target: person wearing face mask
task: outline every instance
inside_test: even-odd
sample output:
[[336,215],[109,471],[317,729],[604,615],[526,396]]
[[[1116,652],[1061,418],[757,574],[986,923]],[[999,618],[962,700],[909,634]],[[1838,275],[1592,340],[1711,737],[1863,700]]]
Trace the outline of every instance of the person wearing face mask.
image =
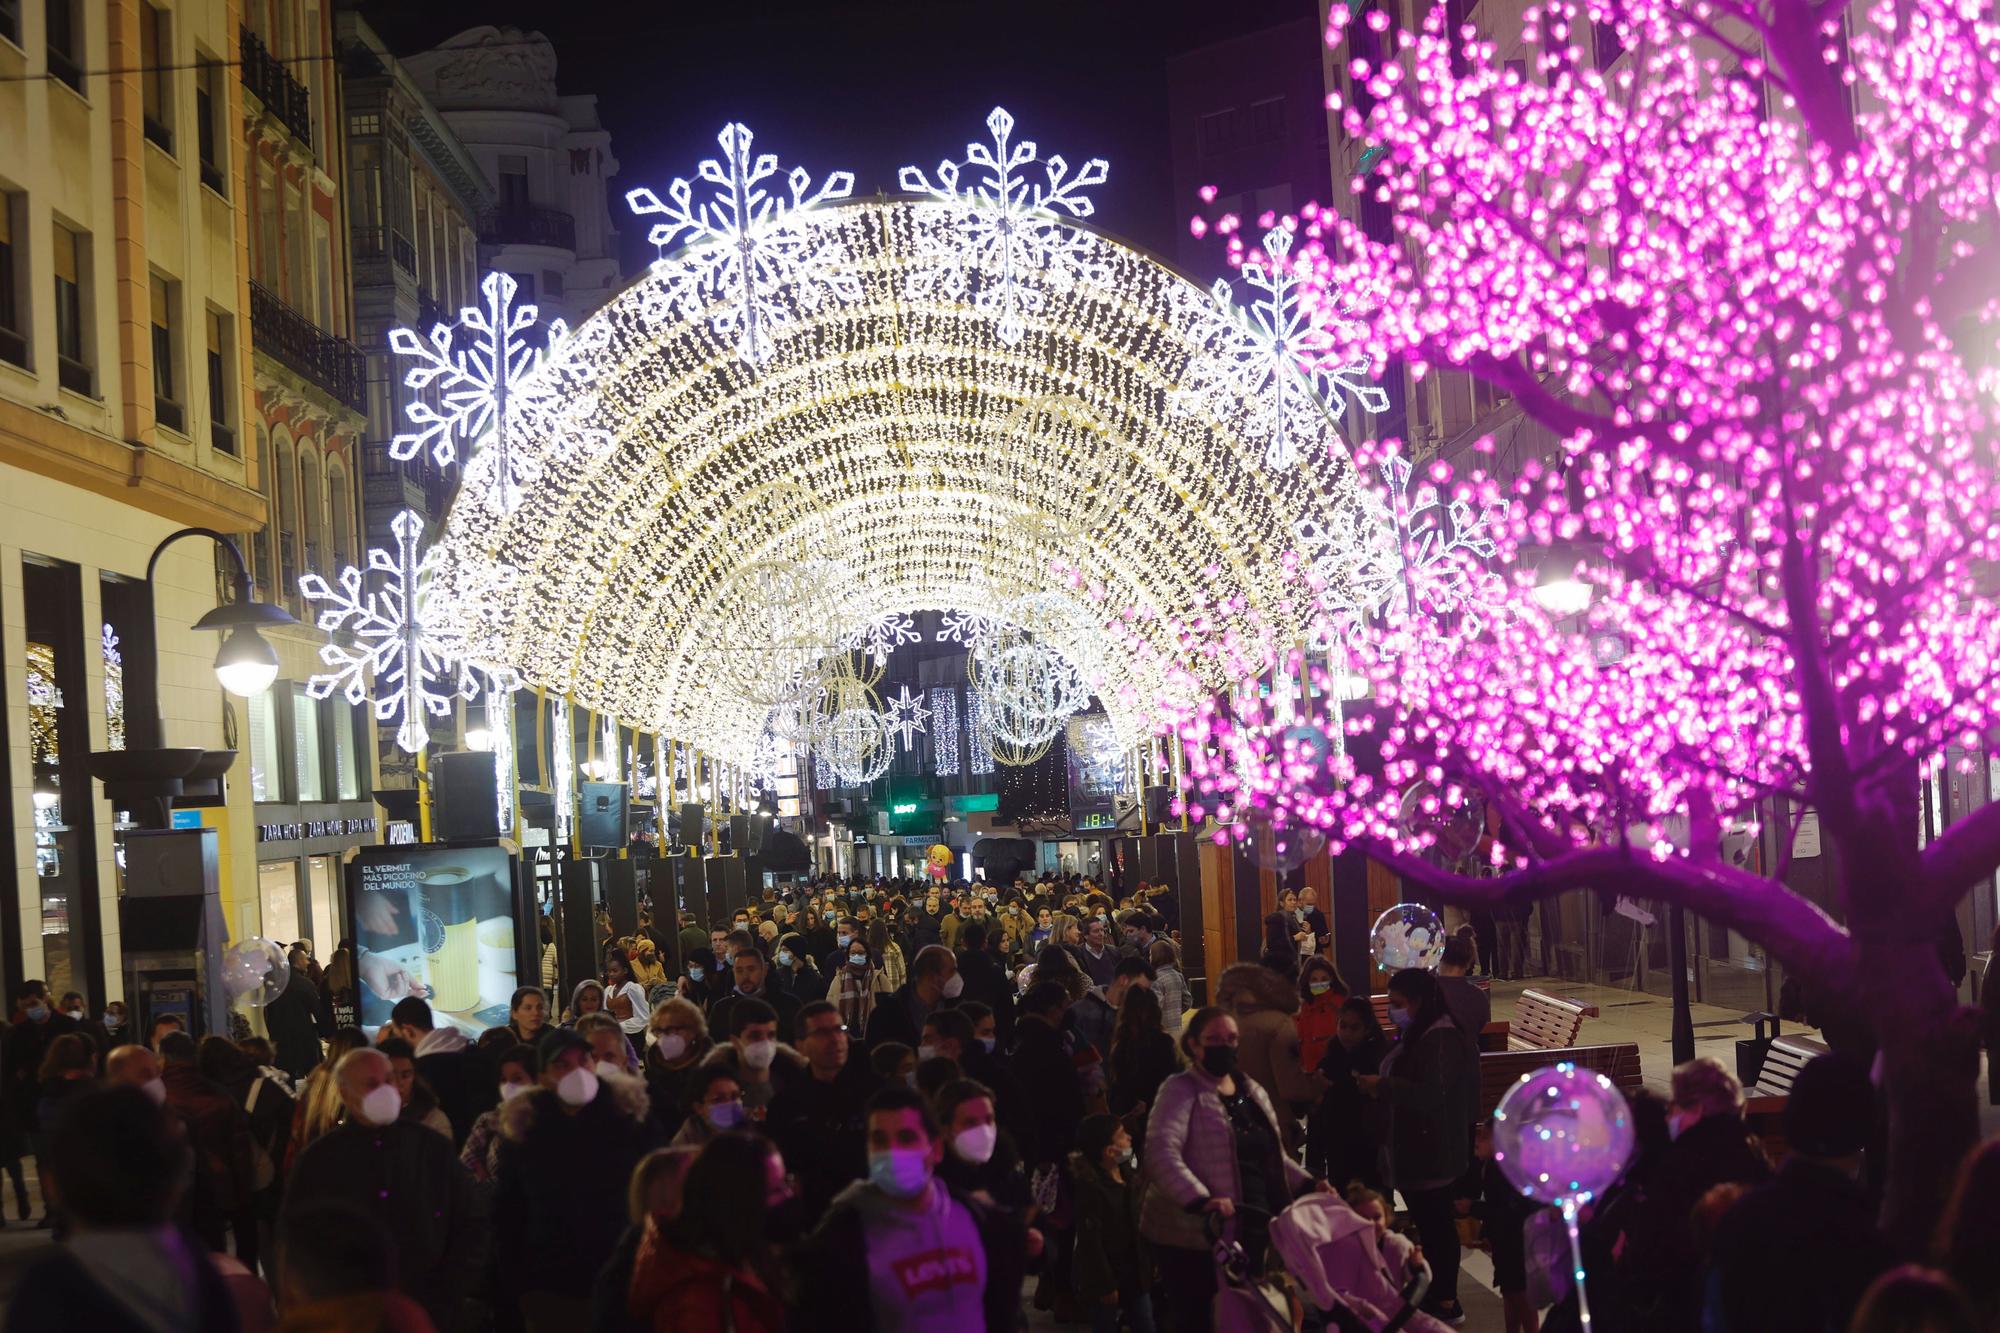
[[578,1035],[584,1037],[591,1047],[594,1069],[601,1078],[612,1074],[635,1078],[641,1077],[639,1055],[620,1023],[607,1014],[587,1015],[577,1026]]
[[1090,1313],[1093,1333],[1118,1333],[1121,1317],[1131,1333],[1154,1333],[1149,1270],[1138,1233],[1140,1182],[1130,1134],[1113,1115],[1090,1116],[1078,1127],[1077,1149],[1069,1159],[1077,1237],[1071,1268],[1071,1290],[1079,1305]]
[[477,1184],[488,1184],[494,1179],[498,1161],[500,1120],[504,1107],[516,1098],[532,1091],[537,1085],[539,1064],[534,1048],[523,1044],[500,1046],[497,1058],[497,1103],[478,1117],[468,1133],[460,1153],[460,1162]]
[[776,1009],[761,999],[745,995],[729,1008],[733,1027],[728,1044],[716,1047],[704,1060],[704,1066],[718,1066],[732,1072],[743,1089],[745,1104],[752,1112],[761,1114],[778,1092],[804,1073],[806,1061],[797,1051],[779,1040],[780,1022]]
[[584,1328],[589,1317],[592,1277],[616,1244],[625,1226],[622,1211],[605,1203],[604,1182],[623,1182],[649,1146],[645,1085],[641,1080],[614,1073],[599,1075],[588,1041],[574,1032],[559,1029],[546,1034],[539,1046],[538,1088],[515,1097],[503,1107],[493,1210],[495,1255],[501,1303],[518,1313],[527,1330]]
[[828,982],[807,949],[804,937],[795,930],[781,935],[775,940],[769,985],[792,1000],[798,1007],[825,998]]
[[1374,1188],[1382,1187],[1378,1149],[1381,1108],[1361,1092],[1353,1076],[1378,1074],[1387,1046],[1369,998],[1353,995],[1343,1002],[1336,1020],[1334,1040],[1327,1045],[1316,1068],[1327,1080],[1329,1090],[1308,1114],[1306,1165],[1315,1175],[1338,1182],[1359,1182]]
[[902,944],[887,918],[879,918],[865,926],[865,937],[876,967],[875,988],[879,994],[893,993],[908,981],[907,957]]
[[830,961],[838,960],[829,988],[828,997],[839,1011],[850,1033],[863,1034],[879,1000],[873,955],[864,941],[850,941],[843,950],[831,955]]
[[1110,946],[1106,923],[1098,916],[1093,915],[1083,922],[1083,945],[1078,964],[1094,985],[1103,986],[1110,984],[1114,977],[1119,959],[1118,951]]
[[1314,1186],[1314,1179],[1283,1150],[1279,1120],[1264,1089],[1238,1069],[1239,1024],[1226,1009],[1211,1006],[1196,1010],[1187,1023],[1180,1046],[1190,1068],[1163,1081],[1149,1119],[1144,1152],[1150,1190],[1141,1209],[1140,1234],[1157,1248],[1166,1306],[1183,1330],[1209,1330],[1217,1276],[1204,1229],[1204,1213],[1219,1213],[1249,1259],[1252,1273],[1262,1270],[1269,1218]]
[[721,1135],[702,1148],[687,1172],[680,1215],[676,1220],[650,1219],[639,1242],[625,1308],[648,1328],[659,1330],[730,1330],[734,1333],[784,1333],[788,1320],[779,1289],[785,1273],[777,1247],[795,1228],[796,1205],[787,1182],[785,1161],[765,1139],[742,1132]]
[[1347,985],[1328,959],[1314,954],[1302,962],[1297,988],[1301,1004],[1294,1021],[1300,1040],[1300,1063],[1305,1070],[1316,1069],[1334,1037],[1341,1007],[1349,995]]
[[1296,1113],[1318,1102],[1326,1090],[1325,1080],[1314,1070],[1307,1070],[1301,1061],[1301,1042],[1295,1016],[1300,1007],[1300,994],[1294,983],[1258,963],[1239,963],[1226,968],[1215,991],[1218,1005],[1230,1011],[1240,1030],[1239,1066],[1249,1078],[1261,1086],[1278,1114],[1287,1151],[1295,1151],[1301,1139]]
[[1001,961],[989,947],[999,936],[999,928],[987,921],[972,921],[961,932],[961,947],[956,956],[957,974],[962,984],[962,1000],[983,1003],[993,1010],[1002,1042],[1010,1039],[1014,1022],[1014,988]]
[[185,1125],[195,1169],[188,1201],[191,1227],[213,1251],[222,1252],[229,1221],[248,1211],[255,1188],[254,1141],[246,1112],[225,1090],[200,1072],[196,1042],[184,1032],[172,1032],[161,1038],[159,1057],[166,1104]]
[[841,1189],[864,1176],[866,1168],[864,1141],[866,1103],[882,1082],[859,1056],[851,1035],[836,1006],[820,1000],[801,1007],[794,1030],[797,1049],[806,1057],[806,1077],[794,1079],[773,1097],[764,1126],[796,1169],[802,1206],[810,1216],[819,1217]]
[[342,1125],[312,1141],[300,1152],[286,1187],[285,1213],[303,1206],[334,1203],[349,1205],[382,1225],[394,1244],[396,1289],[422,1305],[438,1328],[451,1327],[475,1271],[476,1222],[469,1178],[447,1138],[400,1118],[401,1105],[389,1059],[370,1046],[344,1054],[332,1072],[346,1116]]
[[800,1254],[801,1290],[812,1295],[800,1312],[806,1329],[826,1333],[925,1333],[963,1330],[1012,1331],[1021,1318],[1021,1284],[1025,1261],[1025,1232],[1017,1216],[955,1193],[936,1173],[947,1147],[929,1106],[909,1089],[887,1087],[870,1100],[867,1118],[869,1177],[841,1192]]
[[703,1064],[689,1080],[690,1112],[671,1141],[673,1147],[700,1148],[719,1135],[751,1126],[753,1117],[745,1105],[743,1087],[730,1069],[715,1064]]
[[1673,1137],[1637,1206],[1626,1212],[1623,1243],[1617,1247],[1617,1279],[1635,1333],[1693,1328],[1697,1321],[1701,1256],[1687,1220],[1709,1189],[1725,1183],[1757,1185],[1771,1175],[1767,1158],[1743,1121],[1743,1093],[1738,1079],[1716,1059],[1701,1056],[1672,1070],[1669,1128]]
[[689,1115],[692,1104],[689,1087],[696,1070],[713,1048],[707,1020],[701,1009],[687,999],[674,998],[655,1006],[649,1022],[649,1039],[641,1064],[650,1103],[648,1115],[653,1140],[663,1142],[673,1139]]
[[456,1143],[463,1144],[475,1121],[495,1104],[490,1066],[471,1048],[463,1035],[452,1025],[437,1026],[429,1002],[413,995],[397,1002],[390,1014],[390,1029],[413,1047],[416,1071],[432,1090],[446,1118]]
[[[936,1174],[956,1192],[990,1206],[1004,1208],[1025,1219],[1033,1201],[1026,1167],[1015,1139],[998,1121],[994,1091],[976,1080],[961,1078],[944,1085],[932,1101],[947,1147]],[[1037,1249],[1040,1237],[1038,1232],[1030,1238],[1031,1254]]]
[[1434,974],[1413,967],[1394,973],[1388,985],[1390,1017],[1401,1033],[1383,1060],[1379,1076],[1355,1075],[1355,1085],[1387,1107],[1384,1165],[1388,1183],[1402,1195],[1417,1225],[1420,1242],[1434,1278],[1423,1311],[1451,1323],[1463,1317],[1457,1294],[1460,1247],[1455,1221],[1454,1184],[1468,1169],[1478,1090],[1477,1044],[1453,1021]]
[[24,983],[15,998],[13,1023],[0,1043],[0,1075],[5,1081],[5,1120],[14,1135],[32,1134],[40,1088],[35,1075],[54,1038],[76,1029],[75,1021],[53,1008],[43,982],[32,980]]
[[940,945],[926,947],[918,953],[911,966],[911,980],[894,993],[881,998],[868,1018],[865,1042],[871,1048],[886,1042],[899,1042],[913,1048],[920,1043],[923,1020],[934,1009],[957,1000],[965,985],[958,973],[957,959],[951,950]]

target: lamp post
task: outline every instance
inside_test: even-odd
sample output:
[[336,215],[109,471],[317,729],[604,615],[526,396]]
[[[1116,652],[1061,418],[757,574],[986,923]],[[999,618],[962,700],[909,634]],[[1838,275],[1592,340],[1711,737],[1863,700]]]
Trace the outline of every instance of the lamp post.
[[[159,707],[157,645],[147,651],[134,653],[127,662],[127,700],[151,700],[151,710],[134,710],[127,724],[134,745],[127,750],[95,752],[91,757],[92,772],[106,784],[106,797],[145,814],[150,827],[164,827],[174,797],[185,793],[184,780],[206,781],[220,778],[235,752],[162,748],[163,722]],[[214,664],[217,679],[228,692],[247,698],[269,689],[280,669],[276,652],[259,632],[261,628],[299,623],[281,607],[256,601],[242,553],[230,537],[208,528],[192,527],[175,531],[157,545],[147,564],[146,581],[150,593],[159,561],[168,547],[183,538],[203,536],[225,550],[231,563],[234,598],[205,613],[192,628],[222,632],[224,636]]]

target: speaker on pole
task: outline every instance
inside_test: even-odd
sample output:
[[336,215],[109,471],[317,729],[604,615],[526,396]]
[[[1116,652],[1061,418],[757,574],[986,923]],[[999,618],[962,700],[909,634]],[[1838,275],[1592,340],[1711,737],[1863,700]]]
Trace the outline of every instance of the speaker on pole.
[[701,803],[689,802],[680,806],[680,843],[698,854],[704,847],[705,808]]
[[747,856],[751,850],[751,817],[746,814],[737,814],[729,817],[727,831],[729,851],[739,856]]
[[490,839],[499,835],[497,767],[492,754],[473,751],[455,751],[436,754],[431,762],[433,836],[440,841]]
[[623,783],[586,782],[580,785],[579,845],[588,850],[600,849],[613,850],[623,848],[628,844],[629,790]]
[[1147,824],[1153,826],[1161,825],[1176,818],[1172,812],[1173,788],[1163,785],[1153,785],[1143,788],[1144,813]]

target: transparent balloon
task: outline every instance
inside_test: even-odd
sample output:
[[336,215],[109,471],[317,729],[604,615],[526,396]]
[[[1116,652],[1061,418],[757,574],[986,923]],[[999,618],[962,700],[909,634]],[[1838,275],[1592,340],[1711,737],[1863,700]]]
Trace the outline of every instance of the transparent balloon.
[[1370,952],[1378,967],[1387,973],[1414,967],[1435,971],[1439,965],[1447,938],[1442,919],[1430,908],[1420,903],[1400,903],[1385,911],[1375,922],[1370,938]]
[[1285,873],[1303,864],[1326,848],[1326,838],[1322,831],[1311,826],[1273,820],[1269,815],[1260,814],[1245,821],[1242,845],[1244,852],[1255,865],[1279,873]]
[[1525,1196],[1549,1204],[1585,1203],[1601,1194],[1622,1172],[1634,1148],[1635,1134],[1628,1103],[1612,1082],[1604,1076],[1564,1061],[1525,1075],[1510,1089],[1493,1116],[1493,1159],[1507,1177]]
[[222,955],[221,980],[225,994],[232,1005],[240,1000],[252,1008],[261,1008],[284,992],[290,976],[290,968],[285,950],[273,941],[260,937],[249,937],[229,945]]

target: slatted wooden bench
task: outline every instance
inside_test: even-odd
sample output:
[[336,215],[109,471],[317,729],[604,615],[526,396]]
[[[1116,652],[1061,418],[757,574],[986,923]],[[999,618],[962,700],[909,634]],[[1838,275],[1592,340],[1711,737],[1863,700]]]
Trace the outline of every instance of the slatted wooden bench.
[[[1489,1022],[1478,1036],[1478,1044],[1481,1051],[1508,1050],[1510,1025],[1504,1020]],[[1388,1040],[1395,1041],[1398,1031],[1388,1015],[1388,997],[1386,993],[1374,993],[1370,998],[1378,1026]],[[1485,978],[1474,979],[1477,987],[1490,993],[1490,980]]]
[[1586,1012],[1585,1006],[1535,989],[1525,989],[1519,995],[1509,1034],[1508,1051],[1546,1051],[1575,1047]]
[[1637,1043],[1573,1046],[1556,1052],[1536,1049],[1483,1052],[1480,1056],[1479,1117],[1489,1118],[1506,1094],[1522,1076],[1562,1060],[1606,1076],[1623,1092],[1644,1086]]
[[1788,1152],[1788,1142],[1784,1133],[1783,1115],[1793,1082],[1806,1063],[1829,1050],[1823,1041],[1807,1036],[1783,1035],[1774,1039],[1766,1052],[1757,1083],[1744,1089],[1745,1099],[1744,1116],[1746,1124],[1758,1136],[1764,1150],[1774,1166],[1781,1163]]

